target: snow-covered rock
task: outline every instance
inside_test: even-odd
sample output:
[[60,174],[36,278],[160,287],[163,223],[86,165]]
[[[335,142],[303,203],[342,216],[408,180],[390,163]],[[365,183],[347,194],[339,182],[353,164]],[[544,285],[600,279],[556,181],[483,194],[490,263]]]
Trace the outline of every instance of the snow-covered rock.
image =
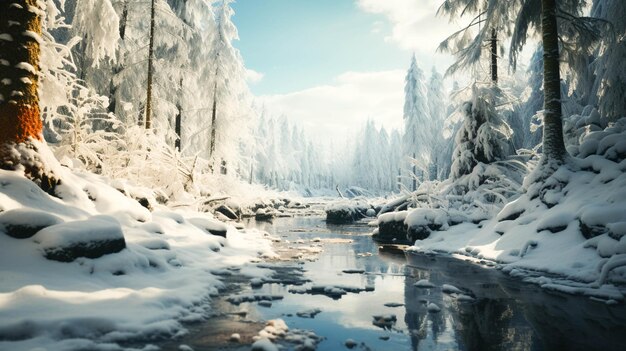
[[64,262],[70,262],[80,257],[93,258],[97,258],[107,254],[117,253],[125,248],[126,244],[121,226],[114,218],[106,216],[98,216],[100,217],[82,221],[76,221],[54,225],[43,229],[36,234],[32,239],[39,247],[43,254],[47,259]]
[[331,223],[340,224],[353,222],[363,218],[367,217],[367,211],[371,209],[370,205],[361,201],[338,201],[330,204],[325,208],[326,216],[326,222]]
[[41,230],[47,227],[64,222],[62,219],[54,215],[37,210],[22,208],[1,212],[0,215],[0,230],[9,236],[19,239],[23,239],[31,237]]
[[383,214],[378,217],[378,233],[374,238],[379,241],[383,242],[402,243],[409,243],[407,240],[407,234],[408,228],[405,222],[405,220],[409,212],[407,211],[398,211],[396,212],[391,212]]
[[448,218],[447,214],[444,210],[438,209],[421,208],[410,211],[406,217],[404,222],[407,227],[407,239],[412,242],[424,239],[428,237],[432,231],[444,230],[448,228]]

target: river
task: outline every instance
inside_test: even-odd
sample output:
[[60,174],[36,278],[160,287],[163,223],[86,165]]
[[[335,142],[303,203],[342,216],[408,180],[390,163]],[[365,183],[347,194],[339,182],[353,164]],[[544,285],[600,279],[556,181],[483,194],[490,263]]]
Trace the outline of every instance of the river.
[[[189,326],[190,332],[182,341],[160,345],[167,351],[184,342],[195,350],[248,350],[250,346],[228,341],[233,332],[240,333],[245,344],[264,326],[263,321],[280,318],[292,329],[312,330],[320,339],[317,350],[347,350],[346,340],[354,341],[354,350],[621,350],[626,348],[626,306],[622,303],[610,305],[584,297],[546,291],[534,285],[523,283],[495,269],[444,256],[406,256],[398,247],[380,247],[370,236],[371,229],[363,223],[351,225],[327,225],[321,217],[277,218],[273,223],[252,221],[249,225],[257,227],[281,239],[276,245],[277,251],[296,257],[291,261],[260,265],[276,269],[278,280],[251,288],[249,281],[230,279],[228,288],[214,302],[219,314],[202,324]],[[269,302],[246,302],[234,304],[228,301],[227,296],[242,294],[275,295],[283,298]],[[285,344],[286,349],[295,349],[299,345]]]

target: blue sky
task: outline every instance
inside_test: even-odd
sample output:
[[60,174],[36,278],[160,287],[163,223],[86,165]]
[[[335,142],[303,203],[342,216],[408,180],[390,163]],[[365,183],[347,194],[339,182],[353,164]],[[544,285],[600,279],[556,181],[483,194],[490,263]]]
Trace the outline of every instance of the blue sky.
[[270,115],[284,115],[316,137],[325,141],[344,142],[369,119],[389,130],[402,128],[402,112],[404,101],[404,77],[414,51],[427,79],[434,65],[442,73],[452,61],[449,56],[435,53],[438,43],[458,28],[458,24],[449,24],[446,19],[437,18],[435,13],[442,0],[237,0],[232,6],[235,12],[233,20],[238,29],[240,40],[233,43],[240,51],[247,69],[256,72],[248,82],[252,92]]
[[247,68],[252,69],[265,75],[261,81],[251,85],[252,92],[261,95],[286,93],[328,83],[335,77],[346,71],[375,71],[397,69],[407,66],[410,59],[410,51],[403,50],[393,43],[384,40],[391,30],[391,24],[380,15],[361,11],[354,0],[239,0],[232,5],[235,12],[233,19],[238,29],[240,38],[234,45],[241,51]]

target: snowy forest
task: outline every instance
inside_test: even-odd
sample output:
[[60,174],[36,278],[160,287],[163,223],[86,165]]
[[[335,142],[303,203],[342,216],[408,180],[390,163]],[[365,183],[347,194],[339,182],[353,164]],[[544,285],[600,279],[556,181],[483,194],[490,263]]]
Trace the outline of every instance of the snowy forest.
[[[240,51],[235,0],[9,0],[0,2],[0,350],[315,350],[362,349],[385,350],[452,349],[484,350],[619,349],[626,340],[626,43],[626,2],[619,0],[437,0],[432,19],[456,27],[440,39],[434,55],[447,55],[451,63],[444,71],[411,49],[403,51],[403,85],[396,88],[404,103],[393,107],[399,123],[371,114],[360,118],[341,139],[324,139],[308,130],[306,120],[274,106],[268,97],[253,93],[247,58]],[[416,1],[354,0],[353,8],[374,10]],[[548,318],[564,325],[550,329],[537,321]],[[569,320],[591,321],[571,327]],[[554,303],[550,294],[568,297]]]

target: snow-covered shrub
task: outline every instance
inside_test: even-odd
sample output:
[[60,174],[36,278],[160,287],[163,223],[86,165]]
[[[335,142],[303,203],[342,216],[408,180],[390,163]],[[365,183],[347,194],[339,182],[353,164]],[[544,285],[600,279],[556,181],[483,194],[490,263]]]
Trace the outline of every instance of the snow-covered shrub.
[[512,132],[504,120],[500,117],[495,108],[495,95],[492,89],[477,87],[475,84],[472,88],[472,100],[465,103],[462,107],[464,118],[463,124],[455,136],[456,147],[454,151],[451,173],[453,178],[457,179],[462,176],[471,173],[476,165],[480,163],[488,164],[496,161],[505,159],[511,153],[509,141]]

